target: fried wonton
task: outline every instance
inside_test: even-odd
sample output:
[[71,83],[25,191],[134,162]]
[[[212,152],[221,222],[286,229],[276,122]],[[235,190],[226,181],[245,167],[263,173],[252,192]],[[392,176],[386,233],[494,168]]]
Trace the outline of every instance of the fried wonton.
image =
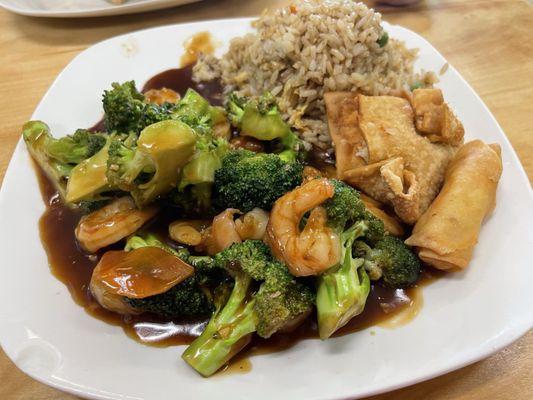
[[376,200],[391,205],[398,216],[407,224],[414,224],[436,196],[442,184],[446,168],[455,150],[454,146],[442,143],[433,143],[416,132],[414,124],[414,113],[409,101],[403,98],[390,96],[368,96],[348,92],[344,93],[327,93],[325,97],[330,133],[336,148],[337,160],[337,170],[339,178],[360,189]]
[[448,143],[454,145],[459,145],[463,142],[464,130],[462,123],[459,121],[450,108],[444,101],[442,93],[440,89],[417,89],[413,91],[412,100],[412,106],[415,113],[415,119],[416,127],[420,133],[427,135],[428,139],[433,142],[437,142]]

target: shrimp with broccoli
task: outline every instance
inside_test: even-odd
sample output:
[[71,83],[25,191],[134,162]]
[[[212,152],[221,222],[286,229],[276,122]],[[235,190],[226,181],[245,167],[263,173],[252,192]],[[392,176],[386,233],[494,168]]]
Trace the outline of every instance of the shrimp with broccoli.
[[[327,225],[327,216],[325,210],[318,206],[334,196],[335,188],[328,179],[314,179],[297,188],[281,197],[276,201],[272,210],[267,228],[267,241],[276,257],[286,263],[293,275],[298,276],[316,275],[337,264],[340,260],[341,250],[339,235]],[[304,228],[300,229],[301,219],[309,212],[311,212]]]

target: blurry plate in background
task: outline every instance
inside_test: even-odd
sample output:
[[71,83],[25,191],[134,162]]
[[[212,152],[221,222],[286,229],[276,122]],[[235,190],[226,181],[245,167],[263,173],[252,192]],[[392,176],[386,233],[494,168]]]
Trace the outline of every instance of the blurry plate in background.
[[58,17],[69,18],[82,17],[105,16],[136,13],[167,8],[190,3],[196,2],[201,0],[126,0],[123,4],[117,5],[108,0],[0,0],[0,6],[12,12],[23,15],[41,17]]

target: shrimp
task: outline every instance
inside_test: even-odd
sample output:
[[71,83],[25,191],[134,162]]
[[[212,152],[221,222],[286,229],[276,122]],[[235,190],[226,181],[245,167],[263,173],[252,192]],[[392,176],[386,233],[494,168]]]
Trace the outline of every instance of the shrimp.
[[145,99],[147,102],[156,104],[161,105],[165,103],[169,103],[174,104],[178,103],[180,99],[180,95],[173,90],[164,87],[160,89],[151,89],[144,93]]
[[[340,259],[341,251],[340,238],[333,230],[326,226],[327,218],[326,210],[319,205],[334,195],[334,186],[326,179],[314,179],[286,194],[276,201],[272,210],[267,228],[266,240],[276,257],[285,262],[293,275],[298,276],[316,275],[338,263]],[[302,218],[309,210],[312,210],[305,228],[300,232],[299,225]]]
[[213,218],[213,223],[205,241],[205,246],[209,255],[213,255],[227,248],[233,244],[243,242],[237,231],[234,219],[234,215],[240,213],[240,210],[229,208]]
[[246,214],[235,221],[236,230],[242,240],[254,239],[255,240],[262,240],[264,236],[266,231],[266,227],[268,223],[269,215],[266,211],[256,207]]
[[[268,221],[269,216],[267,212],[257,207],[235,220],[235,215],[242,213],[238,210],[229,208],[224,211],[215,217],[211,226],[207,227],[206,224],[195,230],[194,235],[197,239],[195,249],[200,252],[207,251],[208,254],[213,255],[227,248],[235,243],[239,243],[245,240],[253,239],[258,240],[263,239]],[[180,229],[184,228],[182,225],[178,225]],[[175,240],[171,233],[172,238]]]
[[141,210],[137,209],[133,201],[130,197],[122,197],[99,209],[81,218],[75,230],[76,237],[82,248],[90,252],[95,252],[100,249],[116,242],[135,232],[158,212],[156,207],[147,207]]

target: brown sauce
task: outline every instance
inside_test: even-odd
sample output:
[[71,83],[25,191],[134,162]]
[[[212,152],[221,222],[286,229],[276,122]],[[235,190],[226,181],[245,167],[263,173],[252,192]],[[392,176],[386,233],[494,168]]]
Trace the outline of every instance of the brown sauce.
[[160,89],[165,87],[173,90],[183,96],[188,89],[191,88],[195,90],[213,105],[221,106],[223,101],[222,92],[222,87],[219,81],[215,80],[207,82],[202,82],[198,83],[193,81],[192,76],[192,64],[183,68],[166,70],[156,75],[148,80],[143,87],[142,92],[145,92],[151,89]]
[[[173,321],[163,320],[152,315],[122,316],[108,311],[99,306],[89,292],[89,284],[92,272],[101,254],[89,255],[78,247],[74,232],[81,215],[77,212],[63,205],[53,186],[39,169],[35,168],[38,175],[42,196],[47,207],[39,223],[41,239],[47,254],[51,272],[67,286],[75,302],[85,309],[90,315],[112,325],[121,326],[129,337],[143,344],[164,347],[190,343],[202,330],[207,320],[193,321]],[[363,313],[353,319],[333,336],[340,336],[359,331],[372,326],[394,327],[409,322],[419,311],[423,303],[422,288],[443,274],[437,271],[426,269],[416,287],[400,290],[387,289],[378,285],[373,285]],[[316,320],[311,316],[291,333],[279,333],[268,339],[254,338],[247,351],[242,353],[227,369],[227,373],[246,372],[252,369],[248,359],[250,355],[280,351],[291,347],[302,340],[318,338]],[[222,104],[221,86],[216,82],[199,85],[192,81],[192,67],[164,71],[150,79],[145,85],[143,91],[165,87],[172,89],[183,95],[187,88],[191,87],[215,104]],[[180,216],[167,216],[163,219],[157,220],[149,227],[165,237],[168,231],[168,223]],[[316,153],[316,165],[321,167],[332,166],[332,162],[327,154]],[[115,247],[120,249],[124,243],[119,243]]]
[[180,64],[182,67],[195,64],[201,54],[211,54],[214,52],[215,46],[212,40],[212,37],[210,33],[206,31],[196,33],[196,34],[191,37],[184,43],[184,47],[185,51],[180,60]]

